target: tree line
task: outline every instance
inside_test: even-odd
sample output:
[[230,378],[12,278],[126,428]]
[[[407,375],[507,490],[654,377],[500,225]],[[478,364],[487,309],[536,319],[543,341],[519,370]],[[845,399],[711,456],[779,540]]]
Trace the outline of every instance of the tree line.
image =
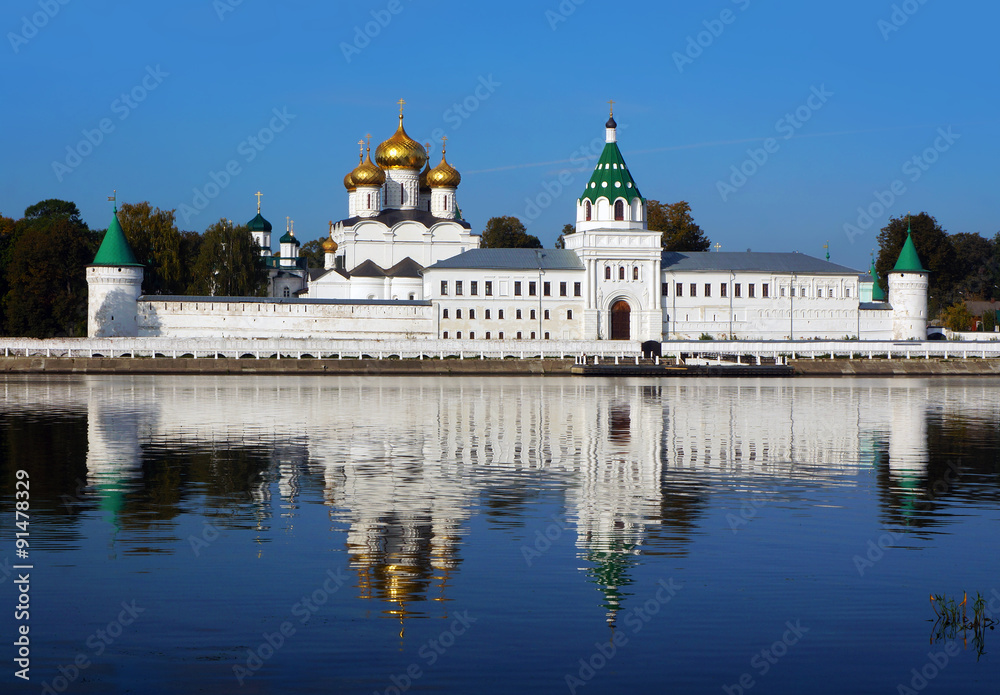
[[[87,299],[86,266],[92,263],[106,230],[91,230],[81,218],[75,203],[51,198],[26,208],[23,218],[16,220],[0,215],[0,334],[40,338],[87,335]],[[222,218],[202,233],[178,230],[173,210],[161,210],[144,201],[136,204],[123,203],[118,210],[118,219],[137,260],[145,265],[142,292],[147,295],[180,295],[263,296],[267,289],[267,273],[260,261],[259,249],[246,225],[233,225]]]

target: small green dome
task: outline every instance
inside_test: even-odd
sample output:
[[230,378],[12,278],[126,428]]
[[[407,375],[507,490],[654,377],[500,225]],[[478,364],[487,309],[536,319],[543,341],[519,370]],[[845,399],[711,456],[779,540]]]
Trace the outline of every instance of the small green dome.
[[300,242],[289,232],[287,232],[280,238],[279,243],[282,244],[290,243],[296,246],[300,246]]
[[272,226],[259,212],[247,225],[251,232],[266,232],[268,233],[272,231]]

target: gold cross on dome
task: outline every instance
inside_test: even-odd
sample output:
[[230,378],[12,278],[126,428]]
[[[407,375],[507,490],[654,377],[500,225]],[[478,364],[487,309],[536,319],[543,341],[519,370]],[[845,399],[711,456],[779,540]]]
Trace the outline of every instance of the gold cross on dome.
[[613,110],[614,100],[609,100],[608,102],[610,106],[610,114],[613,118]]
[[717,253],[721,248],[721,244],[717,242],[714,246],[714,248],[716,251]]
[[446,143],[448,139],[449,138],[445,135],[441,137],[442,141],[442,154],[443,156],[446,150]]
[[359,160],[363,160],[364,156],[365,139],[361,139],[358,141],[359,147]]
[[404,99],[401,98],[397,103],[399,104],[400,108],[400,116],[404,115],[403,114],[403,108],[406,103]]
[[258,214],[260,213],[261,209],[261,198],[263,194],[259,191],[258,192],[254,194],[257,198]]

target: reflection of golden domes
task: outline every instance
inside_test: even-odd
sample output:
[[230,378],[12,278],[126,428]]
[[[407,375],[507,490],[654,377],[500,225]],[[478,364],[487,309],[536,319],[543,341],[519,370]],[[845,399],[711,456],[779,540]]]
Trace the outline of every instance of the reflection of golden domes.
[[350,174],[352,180],[356,187],[366,186],[375,187],[379,187],[383,185],[387,179],[384,171],[372,163],[370,156],[370,147],[367,160],[359,164]]
[[401,169],[419,170],[427,161],[427,155],[423,146],[408,136],[403,126],[403,117],[400,113],[398,128],[394,135],[379,145],[376,151],[376,162],[379,167],[386,170]]
[[428,184],[432,187],[446,187],[457,188],[461,181],[461,176],[459,172],[446,161],[444,146],[442,149],[442,160],[428,175]]
[[322,244],[325,253],[335,253],[338,248],[338,244],[328,237]]

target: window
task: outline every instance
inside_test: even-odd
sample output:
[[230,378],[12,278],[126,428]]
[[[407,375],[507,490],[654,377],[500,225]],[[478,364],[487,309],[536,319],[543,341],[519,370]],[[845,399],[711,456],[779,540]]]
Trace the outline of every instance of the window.
[[545,340],[549,340],[550,339],[550,335],[549,332],[545,332],[544,334],[544,338]]
[[537,339],[536,338],[536,334],[533,330],[530,335],[530,339],[533,340]]
[[286,287],[285,287],[283,291],[283,296],[286,297],[290,297],[290,288]]
[[697,287],[696,283],[690,283],[690,296],[692,297],[696,297],[696,287]]
[[823,289],[821,288],[817,288],[817,296],[818,298],[822,298],[823,296]]
[[463,296],[463,285],[462,281],[455,281],[455,296]]
[[485,312],[485,318],[486,320],[490,320],[491,318],[491,311],[490,309],[486,309]]
[[578,282],[574,282],[574,296],[578,297],[582,296],[582,283]]
[[517,296],[521,296],[521,282],[519,281],[515,281],[514,284],[514,295]]
[[492,281],[485,281],[485,285],[484,290],[486,296],[493,296],[493,285]]
[[605,279],[610,281],[611,277],[611,270],[610,266],[606,266],[605,271]]
[[768,298],[769,296],[769,284],[767,283],[762,283],[762,297],[764,298]]
[[622,200],[615,201],[614,212],[614,218],[616,221],[620,221],[624,220],[624,204]]
[[517,340],[521,340],[522,338],[522,332],[520,331],[519,330],[516,334],[516,338]]
[[456,334],[456,339],[461,340],[462,338],[462,332],[460,331],[459,330]]
[[504,334],[502,331],[498,333],[498,338],[499,340],[503,340],[504,338]]
[[[707,297],[711,297],[711,283],[705,283],[704,288],[704,294],[703,296]],[[725,284],[721,285],[722,290],[722,294],[721,296],[725,297]]]
[[470,281],[470,295],[474,296],[478,296],[478,281]]
[[633,280],[638,280],[639,278],[639,268],[637,267],[633,267]]
[[543,314],[543,319],[545,320],[549,320],[550,318],[550,310],[546,309]]
[[848,286],[848,288],[845,288],[845,296],[846,298],[850,298],[851,296],[851,290]]
[[536,282],[534,281],[530,281],[529,284],[529,290],[528,292],[529,296],[536,296],[537,290]]
[[573,318],[573,311],[571,310],[567,310],[567,320],[572,320]]
[[535,320],[536,318],[536,311],[533,309],[531,309],[530,312],[530,320]]
[[444,331],[442,335],[443,339],[448,339],[449,336],[448,331]]
[[410,293],[409,296],[409,300],[415,300],[415,293]]
[[795,297],[796,295],[796,289],[793,285],[791,288],[790,286],[790,291],[791,297]]
[[676,284],[675,293],[677,297],[682,297],[683,295],[683,284],[679,282],[677,283]]
[[565,282],[560,282],[560,294],[559,296],[563,297],[567,296],[567,283]]
[[444,319],[448,319],[449,317],[449,309],[445,308],[444,307],[442,314],[442,318]]
[[491,338],[491,334],[488,330],[485,335],[485,339],[488,340],[492,339]]
[[665,283],[661,283],[661,295],[665,297],[666,296],[668,296],[669,284],[670,283],[663,282]]
[[547,281],[543,282],[543,296],[547,296],[545,297],[551,296],[551,291],[550,287],[551,283]]
[[448,294],[448,281],[442,279],[441,284],[441,288],[440,292],[441,296],[447,296]]
[[739,283],[735,283],[734,286],[734,296],[739,299],[742,295],[741,294],[741,284]]
[[522,319],[522,310],[517,308],[515,317],[518,321]]
[[755,285],[753,284],[749,284],[748,287],[748,297],[750,298],[754,298],[755,296]]
[[456,309],[455,316],[456,319],[461,319],[462,317],[462,310],[460,309]]
[[470,340],[474,340],[475,338],[475,332],[470,330],[469,337]]
[[619,280],[624,280],[625,278],[625,268],[620,266],[619,271]]
[[469,319],[471,320],[475,319],[475,309],[469,309]]
[[786,293],[786,289],[783,285],[780,289],[780,297],[785,297]]
[[592,211],[591,204],[588,199],[585,203],[585,217],[586,221],[591,221],[592,215]]
[[498,318],[499,320],[503,320],[504,318],[504,311],[503,309],[499,309],[498,312]]

